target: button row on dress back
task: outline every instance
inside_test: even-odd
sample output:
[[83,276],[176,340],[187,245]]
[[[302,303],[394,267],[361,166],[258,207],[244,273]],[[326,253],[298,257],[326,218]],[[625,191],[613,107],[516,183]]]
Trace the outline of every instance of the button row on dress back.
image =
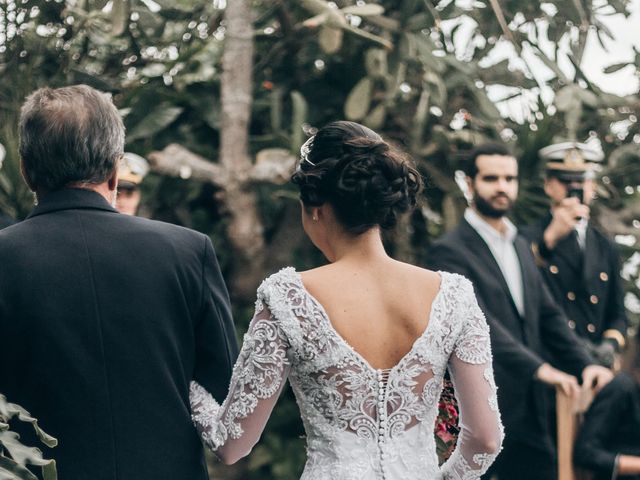
[[390,375],[391,369],[385,369],[381,370],[377,370],[378,388],[378,400],[377,404],[378,408],[379,430],[378,443],[381,450],[381,471],[383,480],[386,478],[384,464],[386,452],[381,449],[384,447],[387,422],[387,415],[385,398],[388,381]]
[[385,439],[387,415],[385,399],[386,394],[387,384],[391,369],[377,370],[378,384],[378,403],[377,401],[378,408],[379,430],[379,443],[384,443]]

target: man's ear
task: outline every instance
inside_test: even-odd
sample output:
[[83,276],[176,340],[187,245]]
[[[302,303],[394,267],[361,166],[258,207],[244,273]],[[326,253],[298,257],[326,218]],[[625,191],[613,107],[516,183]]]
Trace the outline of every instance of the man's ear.
[[33,192],[35,192],[35,189],[30,180],[26,172],[25,168],[24,163],[21,158],[20,164],[20,168],[21,174],[25,183],[26,183],[29,189]]
[[111,175],[108,180],[108,188],[110,191],[114,191],[117,189],[118,181],[118,168],[116,168]]
[[473,196],[475,192],[474,186],[474,182],[473,178],[469,176],[465,176],[465,181],[469,195],[473,197]]

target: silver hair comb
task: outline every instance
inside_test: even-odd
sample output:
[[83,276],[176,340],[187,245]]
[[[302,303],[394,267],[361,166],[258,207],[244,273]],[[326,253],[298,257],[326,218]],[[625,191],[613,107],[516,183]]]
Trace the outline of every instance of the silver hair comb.
[[300,169],[303,162],[306,162],[313,166],[317,166],[312,162],[308,158],[315,135],[313,135],[307,139],[305,143],[301,146],[300,151],[300,163],[297,168]]

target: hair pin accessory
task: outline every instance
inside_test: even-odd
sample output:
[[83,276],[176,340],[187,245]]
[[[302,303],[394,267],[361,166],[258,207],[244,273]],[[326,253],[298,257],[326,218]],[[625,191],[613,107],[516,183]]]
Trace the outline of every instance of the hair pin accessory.
[[313,166],[316,166],[315,163],[311,162],[308,158],[315,135],[313,135],[307,139],[305,143],[301,146],[300,153],[300,164],[298,165],[298,169],[300,168],[302,163],[306,162]]

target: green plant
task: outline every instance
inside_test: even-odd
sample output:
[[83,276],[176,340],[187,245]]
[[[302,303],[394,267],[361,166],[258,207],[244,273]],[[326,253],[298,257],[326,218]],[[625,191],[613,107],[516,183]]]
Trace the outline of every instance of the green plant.
[[38,448],[25,446],[20,441],[19,435],[15,432],[11,431],[9,422],[13,419],[31,424],[38,438],[48,447],[53,447],[57,446],[57,440],[42,430],[38,425],[38,421],[30,413],[20,406],[9,402],[4,395],[0,394],[0,480],[37,480],[36,476],[28,469],[26,465],[41,466],[44,480],[57,480],[55,461],[50,459],[44,459],[41,452]]

